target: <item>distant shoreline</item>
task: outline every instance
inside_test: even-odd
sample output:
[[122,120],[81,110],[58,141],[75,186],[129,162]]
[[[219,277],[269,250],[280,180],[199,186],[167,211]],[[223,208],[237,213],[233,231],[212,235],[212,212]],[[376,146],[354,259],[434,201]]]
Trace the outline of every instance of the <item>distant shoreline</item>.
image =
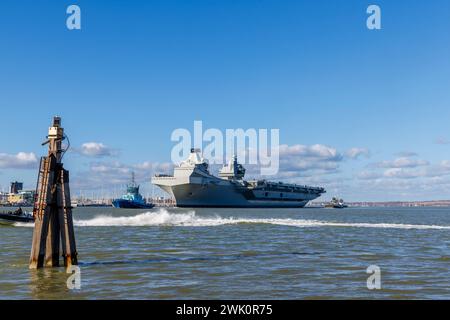
[[[346,202],[344,203],[350,207],[450,207],[450,200],[434,200],[432,201],[397,201],[375,202]],[[308,206],[315,207],[320,207],[325,205],[325,202],[311,202]]]
[[[345,202],[346,205],[351,208],[354,207],[410,207],[408,208],[415,207],[450,207],[450,200],[436,200],[432,201],[397,201],[375,202]],[[328,202],[310,202],[305,208],[323,208]],[[175,207],[170,203],[157,201],[153,201],[156,207]],[[111,205],[103,204],[93,204],[89,205],[79,205],[78,207],[82,208],[97,207],[108,207]],[[0,208],[17,208],[20,206],[15,206],[0,204]],[[28,208],[33,206],[29,204],[28,205],[24,205],[21,207]]]

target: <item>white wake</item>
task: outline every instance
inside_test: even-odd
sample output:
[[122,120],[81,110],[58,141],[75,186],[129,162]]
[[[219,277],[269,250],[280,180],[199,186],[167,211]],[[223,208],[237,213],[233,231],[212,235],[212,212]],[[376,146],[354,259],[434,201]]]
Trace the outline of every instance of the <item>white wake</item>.
[[383,223],[353,223],[333,222],[325,221],[287,218],[283,219],[269,218],[223,218],[219,216],[206,217],[196,216],[194,210],[187,213],[172,213],[164,209],[159,209],[158,211],[148,212],[133,216],[124,216],[120,217],[106,216],[98,216],[88,220],[74,220],[75,226],[84,227],[100,227],[123,226],[175,226],[198,227],[206,227],[239,224],[264,224],[279,225],[297,227],[347,227],[370,228],[414,229],[423,229],[450,230],[450,226],[428,225],[403,224]]
[[[218,216],[204,217],[196,215],[194,211],[190,211],[186,213],[172,213],[164,209],[159,209],[158,211],[148,212],[132,216],[125,216],[117,217],[106,215],[100,215],[88,220],[74,219],[74,225],[80,227],[103,227],[126,226],[134,227],[153,226],[175,226],[198,227],[209,227],[225,225],[246,224],[263,224],[278,225],[296,227],[344,227],[367,228],[401,229],[442,230],[450,230],[450,226],[409,224],[381,223],[351,223],[324,221],[308,219],[296,219],[286,218],[282,219],[272,218],[235,218],[233,217],[225,218]],[[25,223],[16,223],[15,227],[33,227],[35,224]]]

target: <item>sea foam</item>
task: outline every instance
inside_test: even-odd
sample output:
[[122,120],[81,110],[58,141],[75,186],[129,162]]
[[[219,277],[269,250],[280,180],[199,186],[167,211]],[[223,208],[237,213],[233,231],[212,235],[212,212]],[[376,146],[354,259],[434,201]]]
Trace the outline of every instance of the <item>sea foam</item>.
[[247,218],[211,216],[197,216],[193,210],[185,213],[174,213],[170,212],[165,209],[158,209],[160,210],[140,214],[133,216],[124,216],[120,217],[106,216],[98,216],[88,220],[75,220],[74,225],[82,227],[133,226],[173,226],[196,227],[211,227],[225,225],[248,224],[263,224],[278,225],[296,227],[345,227],[368,228],[414,229],[425,229],[450,230],[450,226],[428,225],[403,224],[383,223],[351,223],[335,222],[305,219],[297,219],[285,218],[281,219],[275,218]]
[[[342,227],[365,228],[401,229],[440,230],[450,230],[450,226],[407,224],[383,223],[350,223],[304,219],[280,218],[247,218],[211,216],[197,216],[194,211],[182,213],[174,213],[162,208],[157,210],[139,214],[132,216],[120,216],[100,215],[90,219],[74,219],[74,225],[78,227],[114,227],[118,226],[133,227],[158,226],[201,227],[210,227],[226,225],[249,224],[260,224],[277,225],[295,227]],[[32,227],[34,224],[16,223],[15,226],[20,227]]]

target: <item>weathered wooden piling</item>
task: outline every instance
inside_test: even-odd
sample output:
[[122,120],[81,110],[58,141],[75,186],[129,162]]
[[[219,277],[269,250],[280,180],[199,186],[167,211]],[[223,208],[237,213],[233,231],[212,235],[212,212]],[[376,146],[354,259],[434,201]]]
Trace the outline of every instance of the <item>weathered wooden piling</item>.
[[49,129],[48,140],[43,145],[49,144],[48,157],[42,157],[41,159],[36,190],[36,197],[33,212],[35,222],[29,269],[35,269],[45,267],[59,267],[60,245],[62,249],[62,255],[64,262],[64,266],[68,267],[78,264],[73,222],[69,183],[69,172],[63,168],[62,158],[65,152],[62,147],[62,141],[65,139],[64,130],[61,126],[61,117],[54,117],[52,126]]

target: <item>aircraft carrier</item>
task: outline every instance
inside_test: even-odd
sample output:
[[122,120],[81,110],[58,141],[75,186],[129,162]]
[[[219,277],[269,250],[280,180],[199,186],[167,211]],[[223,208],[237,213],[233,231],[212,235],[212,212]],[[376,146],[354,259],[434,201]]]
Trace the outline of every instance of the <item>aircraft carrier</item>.
[[236,156],[220,170],[219,177],[212,175],[209,171],[209,164],[201,155],[200,150],[192,149],[189,157],[174,169],[174,175],[155,175],[152,179],[152,183],[165,191],[174,198],[177,207],[212,207],[235,208],[300,208],[305,206],[308,202],[317,198],[326,192],[324,188],[307,186],[262,180],[244,181],[245,168],[237,162]]

